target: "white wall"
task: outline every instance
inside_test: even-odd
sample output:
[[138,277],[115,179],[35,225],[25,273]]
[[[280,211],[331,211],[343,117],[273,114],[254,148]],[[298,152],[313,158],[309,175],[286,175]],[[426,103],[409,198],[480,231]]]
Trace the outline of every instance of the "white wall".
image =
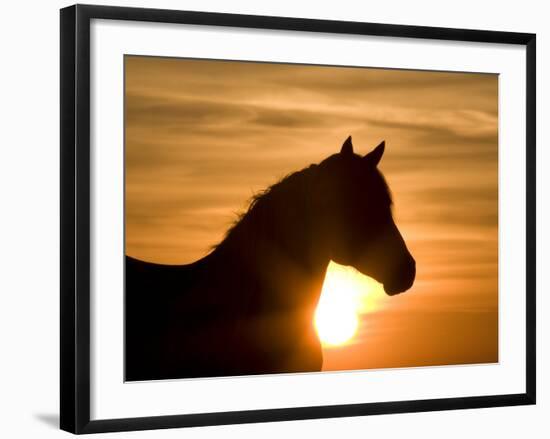
[[[58,248],[58,172],[58,63],[58,9],[71,3],[59,1],[4,2],[1,17],[0,98],[1,125],[0,134],[0,197],[2,204],[0,221],[0,435],[4,437],[53,437],[67,434],[57,430],[58,406]],[[537,32],[538,58],[538,176],[538,302],[539,402],[537,406],[307,421],[118,434],[114,437],[202,437],[296,437],[300,435],[330,437],[411,438],[516,437],[546,438],[550,433],[550,381],[543,370],[548,367],[550,327],[544,317],[550,310],[545,294],[550,289],[550,278],[545,272],[550,256],[545,247],[550,246],[550,233],[541,226],[550,222],[550,207],[547,190],[550,178],[543,176],[544,166],[550,164],[550,152],[541,146],[548,142],[548,129],[542,124],[550,116],[548,106],[550,89],[544,77],[550,77],[550,37],[549,14],[544,2],[528,0],[517,2],[463,0],[459,2],[389,0],[369,3],[350,0],[305,2],[285,0],[261,2],[247,0],[121,1],[105,1],[99,3],[107,4],[317,18],[530,32]]]

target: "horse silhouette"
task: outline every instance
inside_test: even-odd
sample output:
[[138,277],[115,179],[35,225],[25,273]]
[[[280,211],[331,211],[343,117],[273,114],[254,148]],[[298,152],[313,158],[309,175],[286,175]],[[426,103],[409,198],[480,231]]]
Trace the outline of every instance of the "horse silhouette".
[[350,136],[344,143],[340,152],[302,170],[291,174],[253,198],[248,210],[230,229],[223,240],[206,257],[187,265],[164,265],[146,262],[126,256],[125,325],[125,376],[128,381],[161,379],[321,371],[323,351],[312,321],[329,261],[352,266],[382,283],[387,294],[393,295],[411,288],[415,277],[415,263],[392,218],[390,190],[377,166],[384,152],[384,141],[366,156],[355,155]]

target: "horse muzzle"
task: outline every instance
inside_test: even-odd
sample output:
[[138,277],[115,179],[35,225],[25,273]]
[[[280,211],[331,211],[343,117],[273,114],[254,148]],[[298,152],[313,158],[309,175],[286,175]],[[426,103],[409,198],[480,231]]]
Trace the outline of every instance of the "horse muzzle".
[[410,255],[399,267],[396,271],[396,275],[387,281],[383,283],[385,293],[391,296],[404,292],[411,288],[414,282],[416,274],[416,264],[414,259]]

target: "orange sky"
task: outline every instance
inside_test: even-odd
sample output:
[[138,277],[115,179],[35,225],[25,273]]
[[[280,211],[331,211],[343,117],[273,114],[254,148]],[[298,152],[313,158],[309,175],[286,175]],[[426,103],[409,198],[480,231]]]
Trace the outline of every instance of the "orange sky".
[[176,59],[126,56],[126,254],[159,263],[187,263],[199,259],[223,238],[225,232],[253,194],[288,174],[335,153],[349,134],[353,135],[356,152],[364,154],[385,138],[387,149],[380,166],[393,192],[395,221],[417,262],[417,278],[412,290],[395,297],[377,297],[378,307],[362,314],[358,334],[345,346],[324,348],[324,370],[498,362],[498,79],[497,75],[429,72]]

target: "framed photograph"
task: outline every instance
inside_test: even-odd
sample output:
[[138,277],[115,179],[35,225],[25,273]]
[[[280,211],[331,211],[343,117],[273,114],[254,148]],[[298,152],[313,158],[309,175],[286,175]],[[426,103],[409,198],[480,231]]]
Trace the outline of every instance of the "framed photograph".
[[61,10],[61,428],[74,433],[85,433],[535,404],[535,34],[165,10],[76,5]]

